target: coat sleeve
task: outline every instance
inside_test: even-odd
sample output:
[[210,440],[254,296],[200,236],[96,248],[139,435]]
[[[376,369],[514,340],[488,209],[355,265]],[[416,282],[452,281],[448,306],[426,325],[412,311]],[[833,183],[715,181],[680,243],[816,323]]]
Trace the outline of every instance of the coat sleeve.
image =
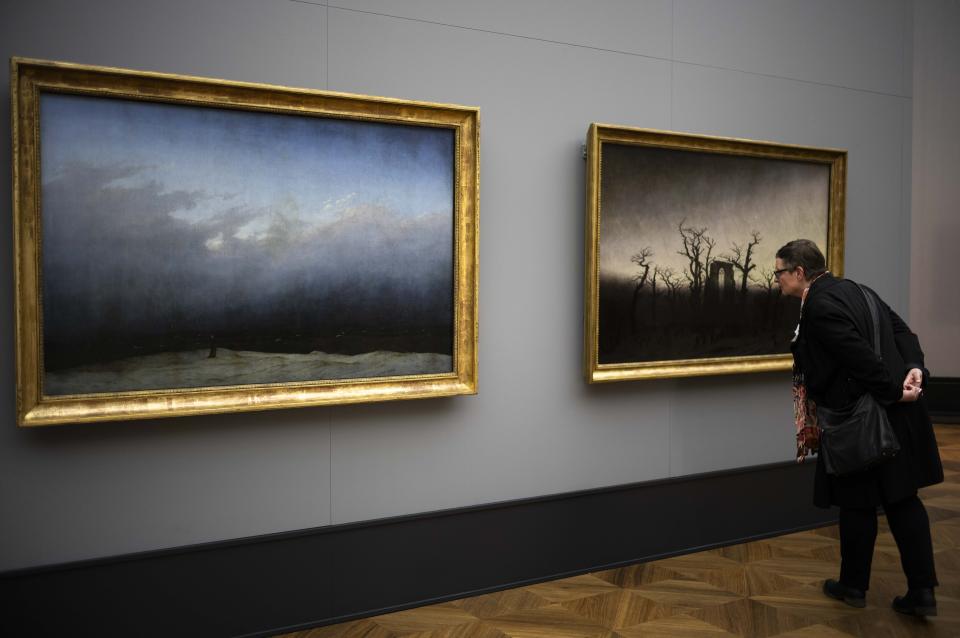
[[918,337],[900,317],[884,303],[884,306],[888,312],[892,323],[896,347],[905,363],[904,374],[915,367],[923,372],[925,386],[929,376],[929,373],[924,364],[924,354],[921,348]]
[[810,336],[820,342],[824,349],[831,354],[857,385],[869,392],[881,403],[888,404],[898,401],[902,395],[902,379],[894,379],[883,361],[876,355],[871,344],[862,336],[849,312],[838,304],[822,300],[817,303],[808,304],[805,314]]

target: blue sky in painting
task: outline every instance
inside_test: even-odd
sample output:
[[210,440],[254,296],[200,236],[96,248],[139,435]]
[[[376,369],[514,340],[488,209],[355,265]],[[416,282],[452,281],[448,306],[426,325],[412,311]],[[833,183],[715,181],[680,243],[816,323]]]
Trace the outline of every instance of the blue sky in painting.
[[126,186],[155,181],[160,187],[204,194],[189,208],[169,212],[176,217],[195,223],[219,214],[226,208],[261,211],[237,232],[241,238],[264,232],[274,211],[293,215],[310,225],[331,222],[355,205],[366,204],[387,208],[392,215],[406,217],[453,210],[452,135],[449,130],[233,110],[45,93],[42,98],[43,178],[54,179],[76,164],[107,168],[121,165],[140,169],[111,185]]

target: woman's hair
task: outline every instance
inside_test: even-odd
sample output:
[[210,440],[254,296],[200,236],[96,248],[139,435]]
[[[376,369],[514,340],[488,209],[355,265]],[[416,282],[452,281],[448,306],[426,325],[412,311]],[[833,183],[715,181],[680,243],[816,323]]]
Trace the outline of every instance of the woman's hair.
[[803,267],[807,280],[826,271],[825,259],[821,251],[813,241],[805,239],[797,239],[787,243],[777,251],[776,258],[780,259],[790,268]]

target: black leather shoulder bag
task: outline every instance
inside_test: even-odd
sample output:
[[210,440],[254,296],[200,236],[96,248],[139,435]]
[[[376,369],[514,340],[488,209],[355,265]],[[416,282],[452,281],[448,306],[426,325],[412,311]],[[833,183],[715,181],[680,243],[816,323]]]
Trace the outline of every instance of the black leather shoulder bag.
[[[817,413],[821,432],[821,453],[828,474],[842,476],[861,472],[899,453],[900,446],[889,420],[886,410],[869,392],[865,392],[856,402],[849,406],[836,410],[817,405]],[[880,327],[877,305],[871,294],[858,284],[867,302],[873,321],[874,351],[882,359],[880,344]]]

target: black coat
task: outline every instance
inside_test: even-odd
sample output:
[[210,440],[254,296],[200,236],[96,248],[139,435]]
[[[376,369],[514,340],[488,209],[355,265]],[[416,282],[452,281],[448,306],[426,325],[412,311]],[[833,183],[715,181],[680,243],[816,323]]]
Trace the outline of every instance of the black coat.
[[819,405],[831,408],[840,408],[855,402],[863,392],[870,392],[886,409],[902,449],[896,456],[865,472],[840,478],[826,474],[822,458],[818,458],[815,477],[814,503],[818,506],[869,507],[896,502],[915,493],[918,488],[943,481],[943,469],[925,399],[910,403],[899,403],[905,376],[911,368],[923,369],[925,385],[928,376],[918,338],[901,318],[871,291],[878,303],[882,359],[875,355],[873,345],[873,322],[865,298],[855,283],[825,274],[811,285],[803,309],[797,337],[792,347],[795,364],[803,374],[809,397]]

